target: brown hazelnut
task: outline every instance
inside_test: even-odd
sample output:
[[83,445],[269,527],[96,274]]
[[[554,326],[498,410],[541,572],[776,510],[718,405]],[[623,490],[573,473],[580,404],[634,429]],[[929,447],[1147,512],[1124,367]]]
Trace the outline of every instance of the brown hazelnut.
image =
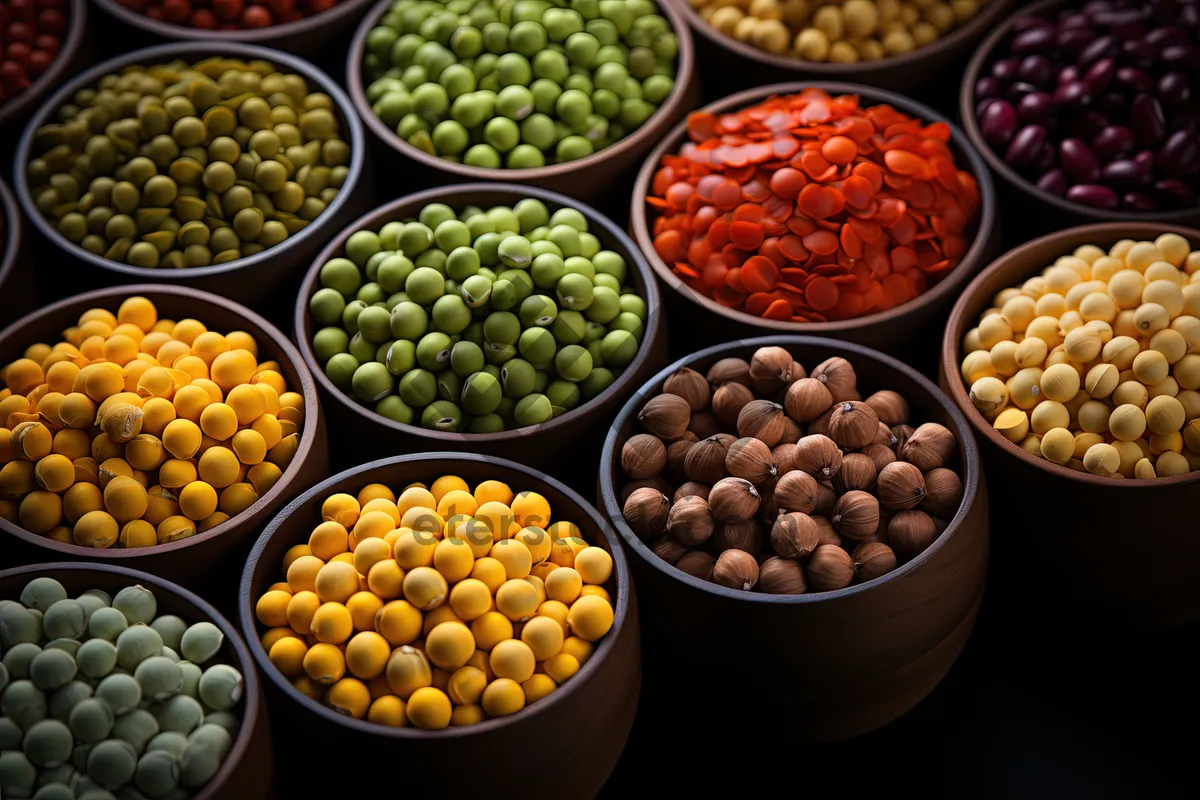
[[727,476],[725,465],[727,452],[725,446],[717,436],[713,436],[698,442],[689,449],[684,459],[683,466],[684,473],[689,480],[711,485]]
[[839,547],[831,545],[820,545],[812,554],[807,566],[806,574],[811,587],[818,591],[836,591],[850,585],[854,577],[854,562],[846,551]]
[[714,532],[715,520],[706,500],[698,497],[687,497],[671,507],[666,522],[666,530],[670,536],[685,545],[692,546],[698,545],[708,540]]
[[853,551],[852,558],[858,582],[863,583],[879,577],[896,568],[897,560],[894,552],[886,544],[871,541],[862,543]]
[[783,432],[780,438],[780,443],[789,443],[794,444],[805,434],[800,424],[789,417],[785,414],[783,418]]
[[864,448],[860,451],[862,455],[865,455],[873,461],[877,472],[882,470],[885,466],[896,461],[896,456],[892,449],[886,446],[877,444],[872,444]]
[[787,558],[800,559],[806,558],[821,544],[818,523],[807,514],[794,512],[782,514],[777,518],[770,532],[771,545],[776,553]]
[[819,545],[833,545],[838,547],[842,547],[842,538],[838,535],[833,526],[828,519],[822,516],[812,516],[813,521],[817,525],[819,541]]
[[672,504],[677,503],[684,498],[689,497],[698,497],[707,500],[709,492],[709,488],[707,485],[693,481],[688,481],[678,487],[675,491],[672,500]]
[[915,509],[925,498],[926,486],[920,471],[910,463],[898,461],[886,466],[879,474],[877,484],[877,495],[883,506],[891,510]]
[[778,508],[786,512],[801,512],[806,514],[811,513],[815,510],[820,492],[820,488],[817,481],[810,474],[797,470],[781,475],[776,484],[774,492],[774,500]]
[[867,492],[853,490],[842,495],[836,503],[831,521],[840,535],[853,540],[862,540],[874,533],[878,527],[879,519],[879,507],[877,499]]
[[781,511],[775,501],[774,494],[778,479],[778,475],[773,475],[757,485],[760,497],[760,506],[756,517],[762,521],[765,529],[769,530],[770,526]]
[[891,519],[888,529],[888,539],[897,555],[907,561],[923,552],[938,536],[937,526],[929,515],[919,510],[906,510],[896,513]]
[[856,450],[874,442],[879,426],[879,421],[874,411],[864,403],[855,401],[844,401],[835,405],[829,421],[829,436],[842,450]]
[[895,446],[897,440],[888,426],[880,422],[874,439],[871,444],[880,444],[890,448]]
[[724,478],[712,486],[708,502],[717,520],[724,522],[739,522],[749,520],[758,510],[760,503],[760,496],[756,488],[747,480],[740,478]]
[[670,538],[663,538],[654,542],[652,546],[653,552],[660,558],[673,566],[688,550],[686,546]]
[[651,488],[663,494],[666,494],[672,491],[672,487],[666,480],[661,477],[655,477],[653,478],[628,482],[621,488],[620,500],[623,505],[636,490],[642,488]]
[[794,382],[808,377],[807,370],[798,362],[793,362],[791,370],[791,380]]
[[713,581],[727,588],[748,591],[753,589],[759,577],[759,565],[753,556],[747,552],[737,549],[730,549],[721,553],[713,568]]
[[667,451],[660,438],[647,434],[636,434],[627,440],[621,449],[621,465],[626,474],[632,479],[639,480],[655,477],[661,473],[667,462]]
[[842,453],[835,442],[827,436],[819,434],[809,434],[799,440],[793,458],[795,468],[809,474],[818,479],[830,479],[841,469]]
[[925,489],[925,497],[920,506],[921,510],[938,517],[952,517],[960,505],[963,495],[963,485],[958,475],[951,470],[944,468],[935,468],[924,475]]
[[751,384],[749,363],[743,359],[737,358],[724,358],[713,364],[708,370],[705,376],[711,387],[715,390],[722,385],[733,382],[741,384],[749,388]]
[[936,423],[924,423],[915,430],[905,443],[900,453],[901,460],[914,464],[923,473],[948,465],[956,447],[956,441],[953,434],[945,427]]
[[754,388],[761,394],[773,395],[785,389],[791,382],[792,355],[786,350],[776,346],[768,346],[757,349],[751,358],[749,374]]
[[727,433],[715,433],[715,439],[716,437],[727,450],[737,440],[737,436]]
[[753,554],[758,553],[762,548],[762,534],[760,526],[756,520],[751,519],[743,522],[718,523],[709,543],[710,552],[720,553],[730,549],[738,549]]
[[860,453],[851,453],[843,456],[841,468],[832,480],[835,490],[842,493],[852,490],[870,491],[876,483],[877,473],[874,461],[870,457]]
[[857,378],[853,366],[846,359],[839,357],[832,357],[818,365],[809,376],[824,383],[830,392],[834,403],[848,400],[860,400],[861,398],[857,390]]
[[712,403],[712,409],[718,420],[727,427],[734,427],[743,408],[754,400],[754,394],[750,388],[740,383],[726,383],[717,388],[713,394]]
[[[688,439],[681,439],[672,443],[666,450],[666,454],[667,466],[674,472],[678,474],[682,472],[685,458],[687,454],[696,443]],[[685,431],[686,436],[693,436],[695,435]]]
[[778,474],[782,475],[794,469],[793,459],[795,451],[798,446],[794,443],[785,441],[775,446],[771,451],[773,459],[777,467]]
[[623,517],[631,529],[643,540],[653,540],[665,533],[667,520],[670,508],[670,500],[661,492],[648,487],[636,489],[623,504]]
[[692,412],[703,411],[709,404],[711,397],[711,389],[704,377],[694,370],[685,367],[678,370],[668,377],[664,383],[662,390],[664,394],[676,395],[684,399],[688,404]]
[[868,397],[864,402],[874,410],[879,420],[889,426],[908,423],[909,411],[908,404],[900,394],[891,390],[880,390]]
[[795,561],[775,556],[767,559],[759,565],[759,578],[755,588],[761,593],[794,595],[806,593],[807,589],[803,568]]
[[821,416],[833,405],[833,398],[826,385],[822,382],[813,378],[804,378],[793,383],[788,387],[785,397],[784,404],[788,414],[793,420],[802,423],[809,423]]
[[785,414],[782,406],[769,400],[753,400],[745,405],[739,413],[736,426],[739,437],[753,437],[761,440],[769,447],[777,445],[783,436]]
[[807,433],[811,435],[815,434],[828,435],[829,427],[829,421],[833,412],[833,405],[816,419],[807,425]]
[[700,440],[707,438],[721,431],[720,421],[709,410],[692,414],[689,430],[693,432]]
[[757,485],[778,473],[772,457],[771,451],[760,439],[746,437],[737,440],[727,449],[725,469],[731,476],[743,478]]
[[891,426],[892,441],[890,445],[894,451],[898,454],[915,429],[906,424]]
[[684,554],[675,562],[674,566],[687,574],[705,581],[712,581],[715,559],[712,555],[702,551],[691,551]]
[[666,441],[672,441],[680,436],[687,428],[690,421],[691,409],[686,400],[674,394],[661,394],[650,399],[643,407],[638,416],[639,421],[645,430]]
[[830,482],[826,481],[818,481],[818,491],[816,505],[812,513],[821,516],[831,516],[835,507],[838,497]]

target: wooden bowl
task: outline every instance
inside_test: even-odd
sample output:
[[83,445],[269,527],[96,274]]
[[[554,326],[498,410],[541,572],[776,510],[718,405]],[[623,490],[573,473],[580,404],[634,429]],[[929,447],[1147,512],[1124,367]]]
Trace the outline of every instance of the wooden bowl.
[[0,231],[0,319],[15,319],[21,311],[36,306],[36,287],[21,215],[14,198],[7,184],[0,178],[0,223],[3,227]]
[[[352,442],[354,451],[345,453],[348,458],[381,457],[397,452],[452,449],[510,458],[540,467],[572,460],[584,445],[579,439],[593,438],[598,443],[615,404],[628,395],[667,360],[667,332],[656,283],[641,253],[618,227],[594,209],[571,198],[538,188],[495,183],[444,186],[409,195],[372,211],[344,228],[319,254],[303,280],[295,305],[294,328],[298,346],[319,388],[333,428],[370,432]],[[308,302],[319,286],[319,270],[328,260],[342,255],[345,243],[352,234],[362,229],[377,230],[388,222],[416,217],[420,209],[429,203],[444,203],[458,210],[467,205],[511,205],[524,198],[537,198],[553,209],[569,205],[581,211],[604,247],[623,254],[629,264],[628,280],[646,301],[649,315],[643,340],[634,360],[603,394],[546,423],[492,434],[457,433],[438,431],[386,419],[333,385],[312,349],[314,326]]]
[[244,679],[241,726],[220,769],[206,785],[193,796],[193,800],[268,800],[274,797],[274,768],[270,729],[263,695],[250,653],[234,626],[205,600],[183,587],[148,573],[110,564],[55,563],[37,564],[0,571],[0,599],[16,600],[27,582],[38,577],[52,578],[60,582],[72,597],[92,589],[100,589],[114,596],[125,587],[141,585],[153,591],[159,614],[174,614],[189,624],[204,621],[213,623],[224,636],[224,643],[216,658],[221,663],[227,663],[240,671]]
[[271,47],[301,55],[307,55],[319,50],[330,42],[340,41],[354,26],[365,9],[374,0],[343,0],[327,11],[294,22],[272,25],[264,28],[233,30],[207,30],[155,20],[126,7],[115,0],[93,0],[102,11],[120,23],[144,34],[146,39],[157,41],[196,40],[214,40]]
[[982,272],[963,292],[950,315],[943,338],[940,383],[976,430],[985,467],[995,487],[1005,487],[1011,496],[991,508],[993,527],[1005,534],[996,538],[997,592],[1012,591],[1015,600],[1035,604],[1042,620],[1080,625],[1167,629],[1200,619],[1200,542],[1196,538],[1200,472],[1151,480],[1103,478],[1074,471],[1028,453],[999,434],[974,407],[961,377],[962,339],[1001,289],[1015,287],[1084,243],[1106,248],[1122,238],[1153,239],[1166,232],[1179,233],[1200,249],[1200,230],[1150,223],[1109,223],[1073,228],[1036,239],[1003,255]]
[[[629,400],[614,422],[600,460],[599,502],[623,540],[643,604],[654,611],[646,618],[646,716],[662,734],[712,722],[713,706],[695,699],[719,691],[721,705],[741,728],[778,730],[784,719],[789,743],[810,744],[849,739],[885,725],[915,706],[941,681],[959,655],[973,627],[983,592],[988,559],[987,491],[973,437],[961,412],[929,381],[896,359],[854,344],[814,337],[775,336],[735,341],[694,353],[659,372]],[[942,535],[925,552],[881,578],[834,592],[796,595],[777,595],[736,591],[690,576],[658,557],[625,523],[618,494],[623,483],[618,456],[623,443],[637,431],[636,416],[649,399],[659,394],[665,379],[682,366],[703,372],[722,357],[749,357],[762,346],[782,346],[809,369],[835,354],[851,360],[863,389],[893,389],[908,400],[914,420],[939,422],[955,433],[964,492],[962,504]]]
[[62,41],[59,52],[47,70],[26,90],[8,102],[0,106],[0,131],[6,136],[17,133],[28,119],[42,104],[45,97],[54,87],[87,64],[90,48],[88,40],[88,0],[69,0],[68,30]]
[[[362,127],[342,90],[325,74],[296,56],[260,47],[217,40],[199,40],[157,46],[120,55],[77,75],[38,108],[18,145],[13,182],[21,207],[37,232],[44,251],[42,257],[66,272],[44,289],[48,292],[80,287],[92,288],[132,282],[149,282],[192,287],[219,294],[245,304],[268,305],[278,300],[279,289],[306,267],[325,239],[364,209],[369,201],[367,151]],[[301,232],[260,253],[223,264],[184,269],[143,268],[102,258],[65,239],[37,208],[28,183],[27,166],[32,156],[34,131],[51,120],[56,111],[78,91],[95,85],[101,78],[129,66],[166,63],[176,59],[198,59],[215,56],[265,59],[292,73],[302,75],[314,89],[329,93],[339,111],[345,139],[352,149],[348,176],[342,189],[326,211]]]
[[674,89],[649,120],[621,140],[587,157],[565,163],[526,169],[492,169],[451,162],[428,153],[402,139],[375,115],[366,97],[366,86],[362,68],[367,36],[393,4],[393,0],[382,0],[363,19],[351,44],[346,64],[346,84],[355,109],[373,135],[379,160],[395,163],[397,154],[406,170],[418,169],[417,184],[440,186],[448,182],[509,182],[538,186],[591,202],[599,202],[610,187],[621,181],[623,174],[632,169],[655,142],[676,122],[700,101],[691,34],[675,4],[669,0],[656,0],[661,12],[668,20],[678,39],[678,61]]
[[[770,53],[717,31],[702,19],[696,9],[686,0],[663,0],[680,14],[696,32],[701,68],[711,65],[715,81],[734,87],[746,87],[786,80],[814,79],[860,83],[913,95],[925,94],[947,74],[956,73],[981,38],[1007,14],[1015,0],[992,0],[972,18],[929,45],[906,54],[876,61],[852,63],[812,62]],[[814,9],[819,3],[810,3]]]
[[1024,213],[1015,216],[1014,223],[1031,234],[1026,238],[1072,226],[1109,221],[1122,223],[1151,222],[1193,226],[1200,225],[1200,205],[1189,209],[1153,212],[1136,212],[1098,209],[1072,202],[1044,191],[1009,167],[1002,157],[984,140],[975,112],[975,84],[995,59],[995,52],[1007,38],[1014,22],[1022,16],[1047,16],[1065,7],[1081,5],[1077,0],[1044,0],[1021,8],[1010,17],[994,27],[975,52],[963,75],[959,93],[959,116],[971,144],[982,155],[990,169],[999,176],[1002,198],[1006,207],[1020,207]]
[[672,291],[667,293],[668,305],[674,319],[677,314],[702,344],[714,344],[734,338],[770,334],[796,334],[829,336],[862,344],[911,361],[927,359],[932,369],[937,346],[935,330],[959,291],[999,248],[1000,235],[997,204],[991,178],[978,154],[956,126],[934,110],[902,96],[871,87],[856,84],[809,81],[798,83],[783,83],[751,89],[723,99],[701,110],[714,113],[725,113],[754,104],[773,95],[793,94],[807,88],[821,89],[832,95],[858,94],[866,105],[887,104],[929,122],[946,122],[952,129],[951,147],[959,167],[976,177],[981,198],[980,215],[973,241],[962,261],[931,289],[907,303],[888,310],[848,320],[819,323],[802,323],[764,319],[727,307],[689,287],[655,251],[645,199],[664,155],[675,152],[688,139],[686,119],[674,128],[647,157],[637,177],[631,201],[630,226],[632,234],[659,279]]
[[193,317],[220,331],[244,330],[256,338],[260,360],[278,360],[289,387],[305,397],[305,418],[296,455],[275,486],[243,513],[209,530],[179,541],[147,548],[120,548],[98,549],[57,542],[0,518],[0,552],[5,552],[5,564],[29,563],[48,559],[92,561],[140,569],[168,579],[195,585],[222,570],[230,570],[229,559],[239,559],[248,550],[251,536],[291,497],[326,473],[328,461],[325,427],[313,382],[297,351],[277,328],[250,310],[209,294],[185,287],[144,284],[93,291],[41,308],[0,331],[0,364],[9,364],[32,343],[60,341],[63,329],[75,324],[82,311],[99,306],[115,312],[121,301],[130,296],[144,296],[153,301],[162,317],[174,319]]
[[[254,657],[267,678],[268,696],[280,731],[298,731],[297,760],[335,740],[340,751],[387,762],[400,790],[438,798],[590,798],[596,795],[615,766],[631,730],[640,692],[641,653],[636,596],[628,566],[615,535],[602,516],[569,488],[553,478],[511,461],[472,454],[436,452],[377,460],[337,474],[306,491],[269,523],[247,560],[241,583],[239,622]],[[255,603],[271,584],[282,579],[282,557],[292,545],[307,542],[325,497],[338,492],[357,493],[365,484],[379,482],[397,489],[415,481],[428,482],[443,474],[454,474],[472,484],[487,479],[503,480],[515,490],[535,490],[548,500],[556,518],[576,522],[588,542],[609,551],[614,561],[613,577],[607,587],[615,602],[615,622],[584,667],[557,691],[513,715],[465,727],[426,732],[413,727],[391,728],[344,716],[300,693],[271,663],[260,642],[261,628],[255,616]],[[330,777],[340,792],[365,791],[379,780],[372,772],[350,770]],[[554,768],[531,771],[513,766],[530,763],[530,747],[552,746]]]

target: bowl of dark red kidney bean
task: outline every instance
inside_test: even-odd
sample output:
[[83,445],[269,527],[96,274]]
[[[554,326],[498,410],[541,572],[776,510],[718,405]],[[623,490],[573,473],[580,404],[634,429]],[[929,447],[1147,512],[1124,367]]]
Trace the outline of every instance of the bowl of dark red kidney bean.
[[1033,227],[1111,220],[1156,220],[1195,225],[1200,215],[1200,0],[1047,0],[1019,11],[985,41],[968,67],[959,96],[964,130],[1013,194],[1040,202],[1037,213],[1026,214]]
[[82,41],[86,23],[87,0],[0,0],[0,132],[18,129],[34,105],[48,93],[68,72]]

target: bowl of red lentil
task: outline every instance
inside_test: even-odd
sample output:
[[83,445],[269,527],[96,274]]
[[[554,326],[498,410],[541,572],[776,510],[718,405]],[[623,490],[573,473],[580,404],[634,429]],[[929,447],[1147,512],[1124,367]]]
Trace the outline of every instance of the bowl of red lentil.
[[288,52],[310,55],[326,42],[335,41],[354,26],[373,0],[95,0],[96,4],[111,17],[160,40],[205,39],[216,37],[236,42],[275,47]]
[[0,0],[0,132],[15,133],[21,128],[38,103],[82,62],[88,10],[88,0]]
[[936,357],[935,331],[958,292],[994,253],[999,241],[995,195],[990,175],[960,129],[931,109],[891,92],[853,84],[815,82],[770,85],[733,95],[694,113],[664,138],[644,163],[634,187],[630,229],[654,270],[669,288],[668,301],[703,341],[719,341],[768,331],[833,336],[899,355]]

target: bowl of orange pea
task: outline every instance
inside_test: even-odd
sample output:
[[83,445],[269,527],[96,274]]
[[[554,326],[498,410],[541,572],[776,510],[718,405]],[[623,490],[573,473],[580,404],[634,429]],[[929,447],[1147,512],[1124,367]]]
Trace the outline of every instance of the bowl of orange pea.
[[999,243],[995,191],[982,159],[959,128],[933,110],[892,92],[853,84],[808,82],[771,85],[736,94],[694,112],[670,133],[646,160],[635,183],[631,212],[631,231],[659,278],[669,287],[668,301],[700,339],[717,341],[771,331],[833,336],[918,360],[936,358],[936,328],[960,290],[991,257]]

